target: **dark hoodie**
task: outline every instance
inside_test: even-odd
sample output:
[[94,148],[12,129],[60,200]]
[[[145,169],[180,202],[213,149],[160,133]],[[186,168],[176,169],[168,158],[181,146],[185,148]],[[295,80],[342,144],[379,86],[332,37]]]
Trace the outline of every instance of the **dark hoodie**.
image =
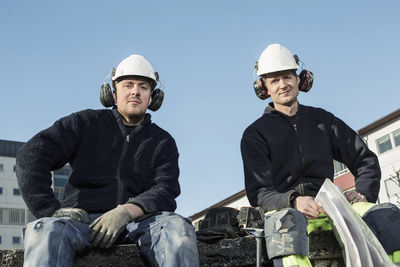
[[[175,199],[180,193],[178,159],[178,153],[174,139],[165,131],[152,122],[150,114],[146,114],[142,124],[134,128],[129,135],[123,122],[122,118],[116,110],[86,110],[74,113],[57,121],[50,127],[38,133],[19,150],[16,163],[16,172],[21,193],[28,207],[36,218],[50,216],[61,207],[70,207],[81,208],[90,213],[102,213],[114,208],[119,204],[132,203],[139,205],[148,215],[160,211],[174,211],[176,207]],[[73,170],[65,189],[64,199],[61,204],[55,197],[51,189],[51,172],[65,165],[70,164]]]
[[316,196],[326,177],[333,180],[334,171],[333,166],[333,159],[344,163],[355,177],[356,190],[365,196],[369,202],[376,202],[379,193],[381,173],[376,155],[370,151],[360,136],[342,121],[323,109],[300,105],[294,119],[295,128],[289,117],[274,109],[271,102],[262,117],[257,120],[246,129],[241,140],[241,149],[244,167],[246,193],[251,205],[260,206],[266,211],[290,207],[290,196],[296,192],[303,196]]

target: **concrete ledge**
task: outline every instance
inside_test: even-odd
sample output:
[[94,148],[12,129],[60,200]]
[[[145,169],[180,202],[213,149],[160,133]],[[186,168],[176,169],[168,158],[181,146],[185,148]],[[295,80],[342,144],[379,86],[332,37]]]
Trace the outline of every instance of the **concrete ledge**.
[[[200,255],[200,266],[213,266],[217,267],[230,266],[255,266],[256,262],[256,242],[254,237],[248,236],[232,239],[224,239],[212,244],[202,242],[198,242],[198,246]],[[123,245],[119,246],[115,246],[109,249],[94,249],[86,253],[79,255],[75,263],[75,267],[90,266],[104,267],[109,266],[123,267],[132,266],[149,266],[144,259],[136,245]],[[329,267],[344,266],[344,263],[339,245],[334,236],[332,230],[319,233],[314,233],[310,235],[310,259],[315,267]],[[23,265],[23,249],[15,249],[13,250],[0,250],[0,266],[9,267],[18,267]],[[263,266],[272,266],[272,263],[267,260],[264,246]]]

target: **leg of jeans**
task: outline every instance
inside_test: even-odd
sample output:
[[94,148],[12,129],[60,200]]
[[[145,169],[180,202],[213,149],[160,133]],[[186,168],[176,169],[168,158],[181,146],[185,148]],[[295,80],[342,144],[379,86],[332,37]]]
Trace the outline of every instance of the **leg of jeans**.
[[199,266],[199,260],[197,244],[197,240],[194,228],[189,220],[177,214],[170,212],[163,212],[159,214],[140,222],[128,224],[127,228],[130,233],[128,235],[130,239],[134,242],[138,241],[138,244],[142,252],[152,266]]
[[67,217],[57,218],[48,217],[39,219],[28,224],[26,228],[24,244],[24,266],[73,266],[76,253],[82,251],[87,247],[91,247],[88,241],[88,233],[89,231],[88,224],[81,223]]
[[270,260],[276,257],[281,257],[295,254],[308,256],[308,248],[307,223],[306,217],[303,214],[296,210],[291,208],[288,208],[266,213],[265,218],[265,234],[267,253]]

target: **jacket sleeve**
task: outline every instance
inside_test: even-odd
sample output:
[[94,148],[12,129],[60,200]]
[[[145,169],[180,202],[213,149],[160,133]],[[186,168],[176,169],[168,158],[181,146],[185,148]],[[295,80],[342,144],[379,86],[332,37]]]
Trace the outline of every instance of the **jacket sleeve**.
[[56,198],[51,188],[52,182],[52,176],[51,172],[64,166],[69,160],[75,152],[79,133],[74,113],[57,121],[50,127],[40,132],[33,137],[25,144],[20,149],[17,154],[16,161],[16,173],[19,187],[23,198],[30,211],[36,218],[47,217],[53,215],[54,211],[60,208],[60,203]]
[[344,163],[355,177],[355,183],[356,191],[366,196],[367,200],[374,203],[377,200],[380,187],[381,171],[377,157],[367,146],[360,136],[342,121],[331,114],[332,117],[331,122],[331,141],[334,159]]
[[179,155],[174,139],[170,136],[167,138],[162,140],[158,145],[155,151],[153,159],[154,165],[154,169],[153,173],[154,177],[154,185],[149,190],[145,191],[134,197],[128,199],[127,203],[135,204],[139,206],[148,214],[160,211],[175,211],[176,207],[176,203],[175,199],[180,193],[180,187],[178,179],[179,175],[178,159]]
[[247,196],[251,205],[254,206],[261,206],[264,211],[268,211],[283,208],[290,207],[290,196],[296,191],[292,190],[282,193],[277,191],[274,185],[271,170],[271,164],[268,145],[266,141],[259,135],[255,129],[249,128],[244,132],[241,142],[241,151],[243,163],[245,180],[245,187]]

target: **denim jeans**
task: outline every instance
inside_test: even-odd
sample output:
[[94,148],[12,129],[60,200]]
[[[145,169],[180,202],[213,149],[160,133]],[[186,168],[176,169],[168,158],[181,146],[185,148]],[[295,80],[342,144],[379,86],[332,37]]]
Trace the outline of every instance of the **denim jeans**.
[[[137,243],[140,248],[141,252],[152,266],[199,266],[199,260],[196,235],[194,229],[189,220],[175,213],[169,212],[162,212],[138,222],[133,222],[128,224],[125,231],[118,241],[118,243]],[[24,266],[74,266],[75,255],[86,249],[92,248],[92,244],[88,241],[89,229],[89,225],[74,220],[68,217],[58,218],[47,217],[39,219],[28,224],[25,235],[25,243]],[[92,221],[102,214],[91,214],[91,221]]]

